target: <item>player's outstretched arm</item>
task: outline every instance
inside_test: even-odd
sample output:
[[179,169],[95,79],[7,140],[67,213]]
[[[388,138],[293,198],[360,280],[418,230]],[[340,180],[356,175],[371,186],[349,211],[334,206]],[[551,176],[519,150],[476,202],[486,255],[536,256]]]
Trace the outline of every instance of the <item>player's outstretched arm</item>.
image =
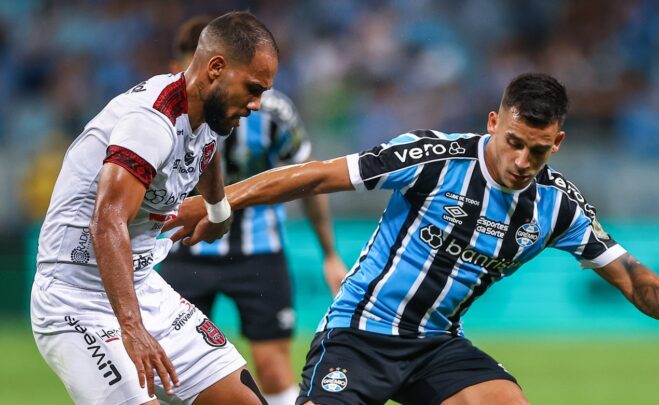
[[621,291],[629,301],[633,303],[640,311],[656,319],[659,319],[659,276],[641,263],[629,253],[625,253],[624,255],[607,265],[599,269],[594,269],[598,274]]
[[[249,206],[284,202],[317,194],[345,191],[354,189],[350,179],[346,158],[342,157],[325,161],[315,161],[272,169],[226,187],[225,193],[234,211]],[[192,235],[197,224],[207,216],[203,200],[197,196],[185,200],[180,207],[176,218],[167,222],[163,228],[163,232],[181,226],[170,238],[175,241]],[[195,244],[203,239],[191,237],[188,244]]]
[[122,330],[122,341],[130,358],[136,366],[141,387],[146,384],[150,396],[154,396],[154,368],[159,375],[168,394],[173,395],[171,380],[178,386],[179,382],[173,365],[159,344],[146,330],[143,325],[140,310],[133,283],[133,269],[132,252],[127,225],[134,219],[142,202],[146,187],[124,168],[112,163],[106,163],[102,168],[98,185],[96,202],[90,226],[90,231],[99,270],[107,296]]

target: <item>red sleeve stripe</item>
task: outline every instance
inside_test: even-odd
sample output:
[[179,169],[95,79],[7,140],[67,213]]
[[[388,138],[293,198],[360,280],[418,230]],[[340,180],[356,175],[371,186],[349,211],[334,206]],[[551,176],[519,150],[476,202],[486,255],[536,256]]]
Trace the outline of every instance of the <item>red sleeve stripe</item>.
[[177,117],[188,112],[188,107],[185,76],[182,73],[180,79],[171,83],[163,89],[154,103],[153,108],[167,116],[171,123],[174,125]]
[[107,149],[106,156],[102,163],[113,163],[118,165],[127,170],[148,188],[156,174],[155,168],[140,156],[130,150],[120,146],[114,145],[110,145]]

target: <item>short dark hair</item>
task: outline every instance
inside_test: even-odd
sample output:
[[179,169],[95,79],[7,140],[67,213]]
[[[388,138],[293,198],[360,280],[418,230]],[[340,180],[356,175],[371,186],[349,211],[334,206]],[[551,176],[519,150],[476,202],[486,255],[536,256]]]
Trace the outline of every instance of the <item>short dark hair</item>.
[[263,23],[258,20],[254,15],[246,11],[228,12],[227,13],[211,21],[204,29],[201,35],[211,40],[220,44],[224,52],[232,59],[240,63],[250,63],[256,52],[257,47],[264,45],[270,46],[278,58],[279,50],[272,34]]
[[185,57],[185,56],[194,54],[202,31],[213,19],[213,16],[203,15],[202,15],[192,17],[184,22],[178,29],[175,36],[173,51],[173,55],[175,59],[179,59]]
[[504,92],[501,105],[507,109],[515,108],[518,112],[529,125],[540,128],[546,127],[557,121],[561,127],[564,122],[569,104],[565,88],[559,81],[549,75],[541,73],[526,73],[516,77],[509,83]]

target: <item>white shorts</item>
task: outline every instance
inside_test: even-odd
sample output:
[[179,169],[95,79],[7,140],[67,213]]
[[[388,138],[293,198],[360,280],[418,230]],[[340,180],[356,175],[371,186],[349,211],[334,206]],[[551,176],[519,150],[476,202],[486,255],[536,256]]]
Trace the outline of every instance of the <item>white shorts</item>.
[[[153,399],[148,396],[146,388],[140,388],[136,369],[122,344],[120,327],[104,292],[84,290],[37,274],[32,290],[31,303],[31,313],[33,332],[40,353],[63,382],[76,404],[140,404]],[[154,369],[157,397],[167,403],[190,403],[206,388],[245,365],[244,359],[222,333],[204,314],[173,290],[156,272],[152,271],[135,289],[140,306],[143,323],[147,330],[160,344],[174,365],[181,385],[174,388],[174,397],[168,397],[164,392],[160,379]]]

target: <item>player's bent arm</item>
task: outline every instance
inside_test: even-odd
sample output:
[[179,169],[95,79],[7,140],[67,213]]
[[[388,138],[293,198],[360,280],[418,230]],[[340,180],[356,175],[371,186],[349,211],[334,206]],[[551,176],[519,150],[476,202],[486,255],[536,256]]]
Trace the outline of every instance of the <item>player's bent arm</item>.
[[595,270],[598,274],[622,292],[628,300],[634,304],[640,311],[656,319],[659,319],[659,276],[641,263],[629,253],[626,253],[606,266]]
[[314,195],[342,191],[355,190],[350,180],[346,158],[342,157],[324,161],[312,161],[296,165],[286,166],[269,170],[227,187],[225,191],[234,209],[242,209],[249,206],[280,203]]
[[[215,153],[211,161],[200,178],[197,186],[204,201],[212,205],[208,207],[204,204],[204,214],[197,222],[190,232],[184,236],[188,236],[181,242],[187,245],[196,243],[202,240],[207,242],[211,242],[221,237],[230,230],[232,219],[231,209],[227,201],[224,201],[225,197],[224,184],[221,168],[219,153]],[[213,216],[206,217],[208,208],[215,211]]]
[[137,213],[142,202],[146,187],[135,177],[122,167],[111,163],[106,163],[101,170],[97,192],[96,202],[90,226],[90,231],[100,274],[109,300],[120,324],[124,327],[132,327],[141,323],[141,317],[133,283],[132,251],[127,226],[134,218]]
[[201,194],[206,201],[212,204],[216,203],[225,198],[223,177],[221,170],[219,153],[215,153],[212,159],[198,181],[197,186]]
[[145,187],[141,182],[124,168],[112,163],[105,163],[101,170],[97,191],[96,201],[90,225],[90,232],[100,274],[106,294],[122,330],[122,340],[127,352],[137,369],[139,382],[143,388],[146,384],[149,395],[154,395],[154,368],[160,377],[166,392],[172,396],[173,390],[170,380],[175,384],[180,384],[173,365],[161,347],[148,333],[143,325],[139,306],[134,287],[132,252],[127,226],[135,218],[144,197]]

